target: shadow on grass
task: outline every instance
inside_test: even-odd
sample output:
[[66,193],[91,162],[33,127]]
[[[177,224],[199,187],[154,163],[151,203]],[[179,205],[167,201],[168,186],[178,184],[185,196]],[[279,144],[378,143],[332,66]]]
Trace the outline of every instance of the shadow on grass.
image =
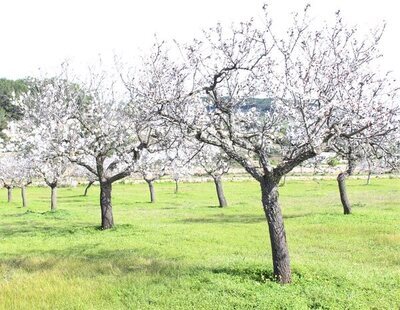
[[[218,214],[220,215],[215,215],[211,217],[187,218],[178,222],[191,223],[241,223],[248,224],[266,222],[266,218],[261,213],[259,216],[255,215],[234,215]],[[295,214],[283,215],[284,219],[302,218],[311,217],[315,216],[315,213],[298,213],[300,214]],[[215,207],[214,208],[223,210],[223,208]]]
[[[140,274],[147,274],[158,277],[171,277],[200,275],[205,273],[222,274],[242,279],[260,282],[260,283],[273,282],[274,278],[272,271],[263,267],[254,266],[236,267],[223,266],[211,268],[190,264],[185,264],[184,258],[170,257],[165,257],[155,249],[146,247],[131,246],[127,249],[114,248],[118,245],[110,245],[115,249],[108,249],[103,240],[102,234],[115,234],[120,237],[126,232],[130,233],[142,233],[142,231],[137,231],[133,225],[127,224],[117,226],[117,228],[100,232],[98,226],[77,225],[67,229],[48,225],[29,225],[29,223],[17,223],[12,227],[0,227],[0,235],[5,237],[13,235],[30,235],[35,236],[39,233],[49,237],[62,237],[72,240],[76,237],[86,241],[70,246],[63,244],[53,244],[51,248],[28,248],[17,254],[4,255],[0,260],[0,270],[21,270],[28,273],[54,272],[58,274],[83,278],[92,278],[103,275],[110,276],[120,276]],[[80,235],[74,237],[74,233]],[[95,234],[96,238],[91,237]]]
[[252,280],[257,282],[264,283],[271,281],[271,282],[275,282],[275,277],[272,270],[256,267],[240,268],[236,268],[223,267],[219,268],[211,269],[212,272],[218,274],[224,274],[236,277],[240,277],[240,278]]
[[246,223],[248,224],[264,222],[265,220],[266,219],[262,216],[246,215],[232,215],[218,214],[220,215],[215,215],[211,217],[191,218],[187,218],[183,220],[179,220],[179,222],[188,223],[188,224],[193,223],[205,223],[203,224],[210,223]]
[[110,276],[149,275],[163,278],[168,277],[172,279],[183,276],[196,276],[210,273],[215,274],[226,275],[235,278],[240,282],[244,280],[248,280],[261,283],[276,282],[272,270],[254,266],[233,268],[235,267],[222,267],[210,268],[185,264],[184,261],[177,258],[162,258],[159,253],[154,251],[148,252],[148,249],[142,249],[138,248],[114,250],[95,249],[101,247],[102,243],[89,243],[62,249],[43,250],[38,253],[34,251],[24,253],[24,256],[5,258],[0,259],[0,268],[4,270],[21,270],[27,273],[33,273],[54,272],[57,274],[61,271],[62,275],[79,277],[80,278],[92,278],[105,275]]
[[[114,228],[106,230],[102,230],[100,226],[89,223],[82,223],[68,226],[68,227],[54,225],[54,223],[32,223],[30,217],[25,220],[16,221],[11,224],[5,224],[0,227],[0,236],[5,237],[18,237],[22,236],[27,237],[27,236],[36,237],[34,236],[62,237],[74,235],[87,235],[89,236],[98,233],[110,234],[127,232],[130,234],[142,233],[134,225],[128,224],[122,224],[118,225]],[[43,220],[49,220],[46,216],[53,217],[57,212],[48,211],[43,213],[35,212],[35,215],[44,215]]]
[[158,253],[145,253],[140,249],[118,250],[99,250],[95,248],[103,244],[100,243],[90,243],[63,249],[42,250],[38,253],[34,251],[29,252],[24,252],[24,256],[13,257],[0,259],[0,267],[4,270],[19,269],[29,273],[60,271],[64,274],[72,275],[84,278],[84,277],[91,278],[102,275],[110,275],[121,276],[129,274],[149,274],[163,276],[173,276],[184,273],[190,273],[189,269],[176,259],[162,259]]
[[311,213],[303,213],[293,214],[283,215],[284,220],[285,219],[300,218],[310,217],[315,215],[317,213],[313,213],[309,212]]
[[88,233],[88,231],[94,231],[99,230],[98,226],[71,226],[68,228],[62,228],[51,225],[33,224],[27,221],[19,221],[12,224],[7,225],[3,225],[0,229],[0,235],[3,237],[18,237],[22,236],[26,237],[29,236],[33,237],[37,236],[44,235],[51,237],[55,237],[60,236],[60,237],[77,233]]
[[[77,198],[88,197],[90,196],[88,192],[87,196],[84,196],[83,192],[82,194],[71,195],[59,197],[58,199],[61,200],[72,198]],[[97,199],[97,194],[96,197]]]
[[46,218],[63,219],[69,217],[70,217],[70,212],[66,210],[60,209],[59,209],[55,211],[50,211],[52,210],[41,212],[33,211],[25,208],[26,211],[23,213],[18,213],[6,214],[2,216],[4,217],[25,218]]

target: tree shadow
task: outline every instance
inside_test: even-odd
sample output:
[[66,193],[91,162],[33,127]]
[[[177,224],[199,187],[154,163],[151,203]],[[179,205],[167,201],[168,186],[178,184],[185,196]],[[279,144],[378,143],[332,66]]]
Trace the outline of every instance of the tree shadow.
[[310,213],[303,213],[293,214],[283,215],[284,220],[285,219],[302,218],[309,217],[314,215],[318,213],[314,213],[308,212]]
[[[105,233],[112,233],[119,231],[127,230],[132,234],[140,232],[136,226],[129,224],[121,224],[111,229],[103,230],[100,226],[87,222],[83,222],[78,224],[70,225],[67,227],[54,225],[54,222],[38,223],[32,223],[32,217],[28,215],[28,217],[8,223],[3,224],[0,228],[0,235],[4,238],[10,237],[31,236],[33,237],[43,235],[51,237],[61,237],[75,235],[88,235],[88,237],[101,231]],[[57,212],[46,211],[48,212],[32,212],[35,219],[41,218],[45,220],[51,219],[60,220],[66,220],[64,216],[57,218]],[[19,216],[23,216],[26,214],[15,215],[17,214],[7,215],[14,217]]]
[[4,257],[0,259],[0,267],[4,270],[20,270],[31,274],[56,271],[62,270],[62,273],[83,278],[91,278],[104,275],[121,277],[129,275],[142,274],[165,278],[175,278],[186,274],[192,276],[200,275],[206,273],[226,275],[236,278],[241,283],[243,279],[261,283],[276,282],[272,270],[265,268],[256,266],[242,267],[228,267],[222,266],[214,268],[185,264],[180,258],[164,258],[157,252],[153,250],[149,253],[148,249],[135,248],[127,249],[119,249],[109,250],[96,248],[100,247],[104,244],[99,243],[88,243],[77,245],[63,249],[55,249],[35,251],[36,250],[28,250],[21,255],[8,257]]
[[20,221],[16,221],[11,224],[4,224],[0,229],[0,235],[5,238],[9,237],[32,236],[36,236],[45,235],[50,237],[71,235],[79,233],[94,233],[99,230],[99,226],[90,225],[72,225],[67,228],[60,227],[50,224],[52,223],[46,225],[42,224],[33,224],[27,220],[22,220]]
[[205,224],[210,223],[245,223],[250,224],[263,222],[265,221],[265,217],[261,216],[249,215],[234,215],[218,214],[220,215],[215,215],[211,217],[192,218],[188,218],[181,220],[177,221],[179,222],[188,223],[188,224],[193,223],[201,223]]
[[25,208],[26,211],[23,213],[17,213],[6,214],[2,216],[4,217],[17,218],[41,218],[39,217],[47,218],[51,217],[55,219],[58,219],[68,217],[72,214],[67,210],[61,209],[54,210],[54,211],[50,210],[41,212],[35,211],[30,210]]
[[[7,227],[0,227],[0,235],[5,237],[9,236],[29,234],[42,234],[48,237],[55,237],[74,238],[73,234],[80,234],[79,237],[89,241],[65,247],[66,244],[56,245],[49,249],[37,248],[27,248],[17,254],[5,254],[0,259],[0,268],[4,270],[21,270],[27,273],[39,273],[53,271],[82,278],[92,278],[97,276],[106,275],[121,277],[126,275],[145,274],[158,277],[174,278],[185,274],[196,275],[209,272],[216,274],[223,274],[242,279],[265,283],[275,281],[272,270],[257,266],[232,267],[226,266],[220,266],[212,268],[194,264],[185,264],[183,258],[175,257],[163,257],[163,254],[152,248],[136,246],[123,249],[105,249],[102,239],[90,239],[94,234],[97,238],[102,233],[106,234],[123,233],[127,231],[131,233],[143,233],[130,224],[122,224],[113,229],[100,232],[98,226],[92,226],[84,224],[73,226],[69,228],[55,227],[48,225],[32,225],[28,222],[17,222],[11,229]],[[230,223],[243,222],[255,222],[264,221],[263,217],[243,216],[228,217]],[[226,220],[226,215],[221,218],[216,220]]]
[[85,194],[79,194],[75,195],[67,195],[60,197],[57,198],[60,200],[62,200],[70,198],[77,198],[88,197],[89,195],[89,194],[86,196],[83,195]]
[[218,205],[208,205],[210,206],[205,206],[205,208],[218,209],[226,209],[222,207],[221,207]]
[[239,277],[243,279],[247,279],[261,283],[272,282],[276,282],[276,279],[274,275],[272,270],[258,267],[230,268],[232,267],[222,267],[218,268],[214,268],[210,271],[217,274],[225,274],[230,276]]
[[177,259],[169,259],[161,258],[157,252],[144,254],[142,250],[137,248],[118,250],[96,250],[95,248],[102,245],[101,243],[88,243],[63,249],[57,249],[34,251],[27,251],[17,257],[4,258],[0,259],[0,266],[6,269],[19,269],[29,273],[35,273],[46,272],[54,270],[61,270],[66,273],[76,275],[83,278],[92,278],[98,275],[108,275],[121,276],[129,274],[141,273],[164,276],[172,276],[185,272],[186,267]]

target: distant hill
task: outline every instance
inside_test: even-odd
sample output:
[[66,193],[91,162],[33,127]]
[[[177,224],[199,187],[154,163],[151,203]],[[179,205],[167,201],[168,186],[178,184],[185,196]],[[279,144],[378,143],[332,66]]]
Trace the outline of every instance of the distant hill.
[[264,111],[266,112],[270,110],[272,105],[272,98],[251,98],[247,100],[242,107],[243,110],[248,110],[254,108],[255,108],[260,111]]

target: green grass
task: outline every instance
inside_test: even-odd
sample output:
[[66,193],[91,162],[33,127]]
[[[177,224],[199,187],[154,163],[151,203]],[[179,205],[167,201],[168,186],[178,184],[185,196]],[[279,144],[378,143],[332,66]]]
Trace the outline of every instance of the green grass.
[[259,188],[255,182],[231,182],[224,185],[230,207],[223,209],[218,208],[213,183],[193,184],[181,184],[179,195],[173,195],[173,183],[156,184],[158,203],[148,204],[147,187],[143,184],[113,186],[113,200],[116,229],[99,231],[100,215],[98,204],[98,187],[91,188],[88,197],[81,196],[84,187],[59,189],[59,210],[54,213],[49,212],[49,190],[45,188],[28,188],[29,206],[27,210],[20,207],[19,192],[14,191],[15,202],[6,204],[6,190],[0,190],[0,309],[310,309],[400,309],[400,179],[375,179],[367,187],[364,180],[348,181],[348,190],[353,206],[354,215],[343,216],[335,181],[289,181],[280,191],[293,269],[293,284],[284,286],[271,281],[272,265],[267,228],[261,206]]

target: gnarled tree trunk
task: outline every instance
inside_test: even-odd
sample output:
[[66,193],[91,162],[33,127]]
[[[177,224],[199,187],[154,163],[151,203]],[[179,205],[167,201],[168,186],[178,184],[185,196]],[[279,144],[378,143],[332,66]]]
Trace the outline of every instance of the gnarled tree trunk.
[[22,204],[25,209],[27,206],[26,192],[26,188],[25,186],[21,186],[21,192]]
[[103,230],[112,228],[114,225],[112,207],[111,200],[112,186],[111,182],[106,181],[104,182],[100,182],[100,196],[101,214],[101,218],[102,226],[101,227]]
[[266,177],[260,182],[262,194],[262,202],[268,225],[272,252],[274,275],[279,282],[283,284],[290,283],[291,281],[291,273],[290,260],[285,231],[283,218],[280,206],[278,200],[279,195],[278,190],[279,179],[277,180],[273,177]]
[[337,180],[339,189],[340,197],[344,212],[344,214],[351,214],[351,206],[348,198],[346,189],[346,185],[345,180],[346,182],[347,173],[345,172],[339,173]]
[[52,185],[51,188],[51,211],[56,211],[57,207],[57,185]]
[[89,182],[84,191],[84,196],[87,196],[88,191],[90,187],[91,187],[94,182],[95,181],[89,181]]
[[227,207],[227,203],[226,199],[224,195],[223,187],[222,186],[222,182],[220,177],[213,177],[216,188],[216,190],[219,202],[219,207]]
[[155,197],[154,182],[153,180],[146,180],[146,181],[148,184],[150,195],[150,201],[151,203],[155,203],[155,199],[156,199]]

